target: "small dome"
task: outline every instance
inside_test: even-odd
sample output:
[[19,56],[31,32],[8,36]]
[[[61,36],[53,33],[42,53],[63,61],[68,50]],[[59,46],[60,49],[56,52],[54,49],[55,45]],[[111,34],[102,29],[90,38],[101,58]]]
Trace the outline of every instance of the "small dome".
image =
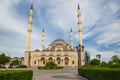
[[39,49],[35,49],[35,51],[41,51]]

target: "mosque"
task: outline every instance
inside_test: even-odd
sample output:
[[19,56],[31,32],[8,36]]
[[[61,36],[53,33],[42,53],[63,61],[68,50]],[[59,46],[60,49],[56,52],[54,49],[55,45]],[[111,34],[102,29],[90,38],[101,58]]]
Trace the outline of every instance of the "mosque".
[[70,35],[70,43],[68,43],[65,41],[61,39],[57,39],[52,42],[47,48],[45,48],[44,43],[44,29],[42,30],[41,39],[42,39],[41,41],[41,45],[42,49],[40,50],[31,51],[30,48],[31,35],[32,31],[32,26],[33,10],[33,6],[32,4],[30,9],[29,16],[28,26],[27,35],[27,42],[24,58],[24,64],[28,66],[28,67],[41,66],[45,66],[46,63],[51,61],[56,63],[58,65],[56,66],[61,66],[65,67],[67,66],[72,67],[76,67],[83,66],[85,64],[84,53],[84,46],[82,44],[82,28],[81,15],[79,5],[78,3],[77,17],[78,19],[78,31],[79,41],[80,45],[74,49],[73,46],[72,29],[71,28]]

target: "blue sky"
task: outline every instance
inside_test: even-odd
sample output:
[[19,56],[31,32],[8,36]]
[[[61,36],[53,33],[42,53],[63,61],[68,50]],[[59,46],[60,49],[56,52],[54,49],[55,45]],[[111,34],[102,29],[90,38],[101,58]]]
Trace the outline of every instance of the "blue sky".
[[77,22],[77,6],[79,1],[81,12],[82,18],[81,16],[82,21],[83,37],[83,43],[85,47],[86,50],[91,53],[91,58],[95,58],[96,53],[97,54],[101,54],[101,59],[105,61],[108,61],[112,55],[120,55],[120,4],[120,0],[53,0],[55,1],[47,0],[11,0],[0,0],[0,53],[4,52],[8,55],[13,56],[11,57],[17,56],[19,57],[24,56],[25,46],[26,48],[27,32],[29,14],[29,10],[32,2],[33,2],[33,9],[34,7],[33,16],[32,36],[31,41],[31,50],[40,49],[41,49],[41,34],[43,27],[45,31],[45,45],[46,47],[53,41],[58,38],[63,39],[68,43],[70,42],[70,36],[69,32],[72,27],[73,33],[74,46],[76,46],[78,43]]

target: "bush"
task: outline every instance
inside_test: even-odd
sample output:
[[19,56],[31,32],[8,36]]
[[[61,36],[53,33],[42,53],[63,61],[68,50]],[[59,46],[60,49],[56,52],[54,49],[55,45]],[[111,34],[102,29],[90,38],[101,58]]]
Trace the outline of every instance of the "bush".
[[3,70],[5,71],[0,71],[0,80],[32,80],[33,72],[34,71],[28,70]]
[[57,69],[57,65],[53,62],[47,62],[45,66],[46,69]]
[[47,69],[45,67],[41,66],[39,66],[38,69],[42,70]]
[[46,69],[51,70],[57,69],[61,69],[65,68],[61,66],[57,67],[57,66],[58,65],[53,62],[47,62],[44,68],[44,66],[39,66],[38,69],[42,70]]
[[27,66],[25,65],[20,65],[16,68],[27,68]]
[[6,68],[4,66],[0,65],[0,68]]
[[120,68],[120,64],[114,64],[112,65],[108,66],[111,68]]
[[60,66],[58,67],[56,68],[58,69],[63,69],[65,67]]
[[105,62],[103,62],[99,65],[102,67],[108,67],[108,64]]
[[120,80],[120,75],[119,77],[120,73],[120,68],[116,69],[106,68],[79,68],[78,70],[79,74],[89,79],[90,80]]

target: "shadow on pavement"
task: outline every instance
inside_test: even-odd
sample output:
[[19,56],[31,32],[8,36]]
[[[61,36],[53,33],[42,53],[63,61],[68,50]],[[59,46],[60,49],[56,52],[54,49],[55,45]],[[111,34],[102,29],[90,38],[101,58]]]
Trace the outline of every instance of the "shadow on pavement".
[[[58,75],[52,76],[50,77],[55,78],[66,79],[80,79],[80,76],[79,78],[77,74],[73,75],[75,76],[67,75]],[[81,79],[82,79],[82,78],[81,77]]]

